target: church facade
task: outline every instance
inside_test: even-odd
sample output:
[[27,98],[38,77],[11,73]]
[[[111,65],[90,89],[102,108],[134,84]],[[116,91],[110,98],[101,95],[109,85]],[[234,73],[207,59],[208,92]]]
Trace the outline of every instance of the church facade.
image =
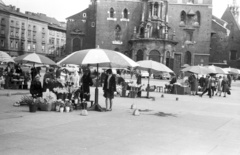
[[183,64],[195,65],[208,64],[209,56],[211,29],[212,7],[212,0],[128,0],[92,0],[92,2],[87,9],[67,18],[67,37],[66,50],[70,53],[82,49],[99,47],[105,49],[109,49],[122,52],[127,55],[135,61],[152,59],[152,60],[160,62],[166,65],[172,69],[177,73]]

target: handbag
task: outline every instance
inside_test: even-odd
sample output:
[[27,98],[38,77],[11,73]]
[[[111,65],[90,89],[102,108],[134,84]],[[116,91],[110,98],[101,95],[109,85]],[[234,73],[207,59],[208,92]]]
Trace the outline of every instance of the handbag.
[[228,95],[231,95],[231,93],[229,89],[227,92]]

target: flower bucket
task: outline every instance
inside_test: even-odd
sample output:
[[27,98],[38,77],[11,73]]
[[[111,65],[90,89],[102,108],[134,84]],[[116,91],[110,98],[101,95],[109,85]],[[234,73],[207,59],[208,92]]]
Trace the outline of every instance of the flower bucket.
[[82,110],[81,113],[82,116],[87,116],[88,114],[87,110]]
[[58,104],[55,108],[55,109],[58,113],[60,110],[60,106]]
[[63,113],[64,109],[64,107],[60,107],[60,112]]
[[30,104],[29,107],[29,112],[36,112],[38,107],[34,104]]
[[66,106],[68,107],[65,107],[65,111],[68,112],[70,112],[70,107]]
[[50,103],[45,103],[40,105],[40,109],[43,111],[51,111],[52,109],[52,104]]

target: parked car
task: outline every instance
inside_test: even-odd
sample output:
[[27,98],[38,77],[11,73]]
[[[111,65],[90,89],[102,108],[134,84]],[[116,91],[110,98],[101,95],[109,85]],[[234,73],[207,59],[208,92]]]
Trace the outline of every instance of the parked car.
[[67,65],[63,65],[63,67],[61,67],[69,71],[70,72],[80,71],[79,70],[79,66],[78,65],[70,64],[65,64]]
[[157,79],[170,80],[171,79],[171,75],[168,73],[158,73],[160,74],[154,74],[153,77],[155,79],[159,78]]

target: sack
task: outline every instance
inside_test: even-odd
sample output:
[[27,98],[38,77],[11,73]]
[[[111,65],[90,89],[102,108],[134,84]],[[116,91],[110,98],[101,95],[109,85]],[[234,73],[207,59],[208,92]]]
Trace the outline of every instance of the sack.
[[229,89],[227,92],[228,95],[231,95],[231,93]]

